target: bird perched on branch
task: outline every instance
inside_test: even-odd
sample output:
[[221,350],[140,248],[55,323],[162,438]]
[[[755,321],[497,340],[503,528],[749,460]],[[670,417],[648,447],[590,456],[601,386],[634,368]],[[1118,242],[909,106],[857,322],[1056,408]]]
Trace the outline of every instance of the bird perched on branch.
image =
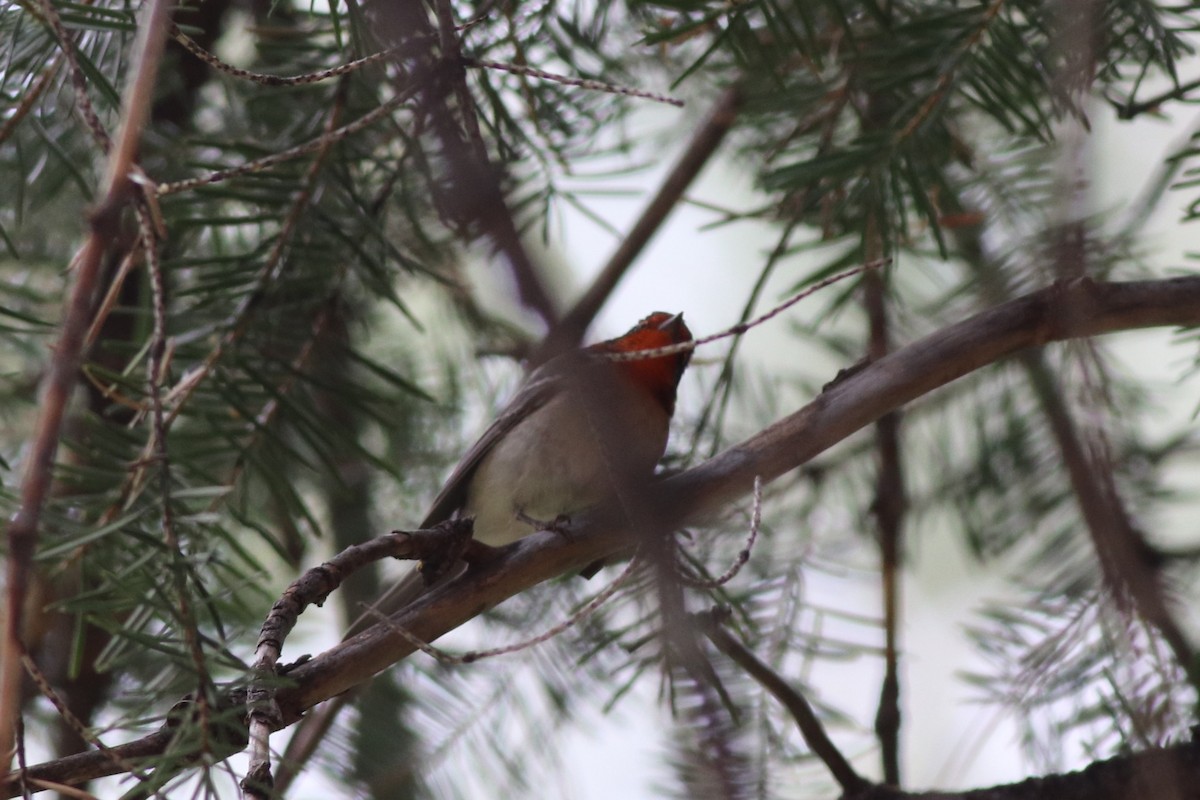
[[[474,516],[474,538],[490,546],[504,546],[547,525],[613,498],[624,482],[649,478],[665,449],[679,381],[691,357],[691,350],[643,358],[628,356],[692,341],[692,335],[680,315],[658,312],[648,315],[624,335],[553,358],[532,372],[497,418],[468,451],[451,474],[420,527],[429,528],[455,515]],[[426,590],[426,580],[416,572],[402,578],[374,607],[371,617],[396,611]]]

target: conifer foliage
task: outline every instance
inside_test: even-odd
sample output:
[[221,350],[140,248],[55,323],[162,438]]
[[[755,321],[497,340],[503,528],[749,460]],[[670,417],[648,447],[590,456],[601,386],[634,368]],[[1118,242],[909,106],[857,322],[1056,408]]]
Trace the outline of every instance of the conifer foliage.
[[[1164,236],[1189,233],[1200,202],[1195,131],[1185,128],[1200,90],[1199,7],[1146,0],[408,0],[313,4],[240,0],[10,0],[0,4],[0,498],[6,523],[0,715],[5,797],[80,786],[101,796],[286,797],[332,783],[343,797],[551,797],[589,773],[560,749],[606,713],[631,717],[660,748],[654,796],[898,798],[931,787],[968,797],[969,785],[929,786],[953,740],[916,738],[913,721],[968,699],[995,713],[1018,742],[976,729],[981,756],[1017,765],[990,797],[1193,797],[1199,784],[1197,614],[1195,371],[1200,288],[1191,253],[1172,251]],[[698,341],[658,480],[494,554],[466,543],[462,522],[408,536],[453,466],[526,369],[580,344],[623,280],[649,274],[697,293],[691,253],[665,264],[641,257],[655,234],[679,230],[683,205],[705,214],[704,242],[759,242],[723,266],[721,331],[668,296],[645,298],[644,310],[686,311]],[[997,589],[938,621],[957,655],[918,650],[912,598],[963,557]],[[336,644],[395,574],[388,557],[437,563],[465,556],[473,566],[396,616]],[[612,236],[604,267],[584,281],[566,266],[593,265],[593,253],[554,252],[581,225]],[[694,179],[716,161],[751,177],[753,195],[705,196]],[[952,658],[967,665],[944,697],[915,693],[905,676]],[[1128,129],[1155,143],[1113,167],[1100,146]],[[747,355],[751,337],[769,337],[792,366],[767,369]],[[608,198],[637,185],[635,222],[613,221]],[[1155,383],[1141,367],[1163,363],[1171,380]],[[1099,191],[1106,180],[1123,187],[1116,205]],[[589,581],[574,574],[608,561]]]

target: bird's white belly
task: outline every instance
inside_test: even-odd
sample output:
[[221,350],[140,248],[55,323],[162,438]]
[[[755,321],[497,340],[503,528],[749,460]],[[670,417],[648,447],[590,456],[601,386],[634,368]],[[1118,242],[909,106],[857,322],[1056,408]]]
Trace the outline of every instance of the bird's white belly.
[[[606,426],[620,432],[606,449],[598,440],[598,429],[569,391],[563,393],[522,421],[493,447],[472,477],[465,510],[475,516],[475,539],[494,546],[505,545],[533,532],[531,525],[516,518],[519,512],[547,524],[560,515],[570,516],[602,501],[614,493],[613,472],[616,460],[639,476],[650,477],[666,445],[669,419],[654,399],[630,395],[605,399],[618,404]],[[609,459],[606,453],[618,455]]]

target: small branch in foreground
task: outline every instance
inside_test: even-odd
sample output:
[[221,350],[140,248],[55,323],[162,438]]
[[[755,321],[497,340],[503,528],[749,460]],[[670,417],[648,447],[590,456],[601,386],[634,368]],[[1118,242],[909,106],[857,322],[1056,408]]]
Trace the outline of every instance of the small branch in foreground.
[[779,675],[734,638],[721,624],[729,617],[729,609],[714,609],[707,614],[700,615],[701,629],[714,645],[739,665],[767,691],[784,705],[791,714],[806,743],[827,767],[847,796],[864,790],[872,784],[857,773],[828,736],[810,704]]
[[507,262],[520,302],[537,315],[552,329],[560,318],[544,280],[525,245],[501,180],[502,172],[492,161],[479,124],[477,105],[468,85],[451,1],[435,0],[436,29],[431,25],[422,3],[393,5],[396,34],[416,44],[420,51],[416,54],[430,69],[415,69],[410,80],[422,83],[422,104],[431,121],[431,129],[439,141],[445,161],[445,183],[434,188],[434,202],[452,227],[458,227],[464,241],[470,240],[473,227],[484,234]]
[[320,605],[347,577],[368,564],[385,558],[422,559],[434,557],[445,549],[447,542],[471,537],[473,525],[472,518],[454,518],[428,530],[392,532],[346,549],[330,560],[307,571],[287,588],[273,606],[261,629],[254,657],[254,669],[257,676],[247,694],[249,726],[250,763],[247,777],[241,782],[245,798],[268,798],[263,790],[271,786],[269,734],[281,726],[281,715],[275,700],[277,666],[284,642],[305,609],[312,604]]
[[762,481],[760,476],[755,476],[753,495],[753,507],[748,535],[744,547],[739,552],[733,563],[719,577],[708,579],[697,579],[681,572],[677,573],[680,580],[686,587],[711,590],[718,588],[724,585],[734,578],[748,562],[760,530],[762,514]]

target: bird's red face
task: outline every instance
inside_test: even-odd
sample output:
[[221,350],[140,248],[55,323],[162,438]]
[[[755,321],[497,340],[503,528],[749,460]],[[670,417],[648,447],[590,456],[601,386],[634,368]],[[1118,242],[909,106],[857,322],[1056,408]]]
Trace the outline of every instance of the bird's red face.
[[[670,314],[663,312],[655,312],[642,320],[624,335],[588,347],[589,351],[603,353],[626,353],[653,350],[692,341],[694,336],[683,321],[682,314]],[[621,361],[617,362],[618,367],[634,382],[644,387],[656,397],[669,415],[673,413],[677,385],[690,360],[691,350],[662,356]]]

